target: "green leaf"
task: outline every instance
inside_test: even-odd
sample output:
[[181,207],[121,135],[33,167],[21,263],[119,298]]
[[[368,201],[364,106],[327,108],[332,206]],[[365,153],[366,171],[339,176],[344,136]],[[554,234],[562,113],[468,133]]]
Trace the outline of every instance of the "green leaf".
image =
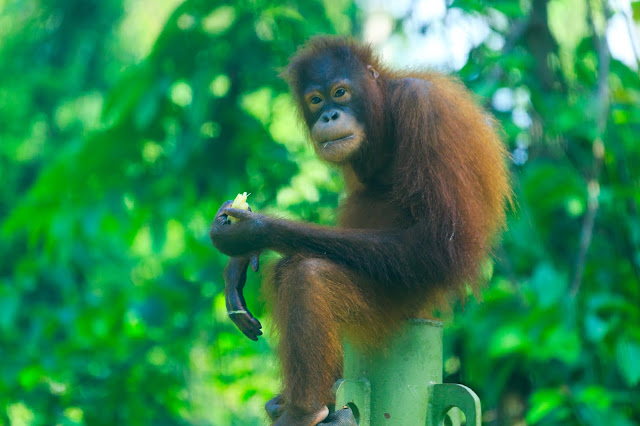
[[535,291],[539,303],[541,307],[546,308],[558,302],[566,295],[568,284],[566,276],[559,274],[550,263],[545,262],[539,265],[536,269],[530,284],[531,288]]
[[636,0],[632,2],[631,1],[631,6],[633,15],[633,19],[636,23],[640,23],[640,1]]
[[591,407],[597,408],[599,410],[604,410],[610,407],[612,402],[612,396],[610,392],[605,388],[601,386],[588,386],[581,391],[578,395],[578,401]]
[[629,386],[634,386],[640,382],[640,342],[622,337],[624,338],[619,339],[616,346],[616,359],[619,370]]
[[20,371],[19,376],[19,381],[21,385],[24,389],[29,390],[33,389],[40,381],[43,377],[44,372],[40,366],[35,364],[26,367]]
[[542,389],[537,391],[532,395],[530,403],[531,407],[527,413],[526,418],[528,422],[534,424],[540,421],[545,417],[551,414],[555,410],[562,406],[565,398],[559,389]]
[[582,346],[578,334],[573,330],[568,330],[563,326],[553,326],[551,330],[545,333],[542,340],[542,346],[533,354],[535,358],[544,360],[557,359],[569,364],[575,363],[579,357]]
[[596,342],[601,341],[606,335],[610,328],[608,322],[602,319],[596,314],[587,314],[585,321],[585,332],[589,340]]
[[517,352],[526,352],[530,345],[527,335],[521,329],[514,326],[506,326],[499,329],[492,337],[489,348],[489,351],[492,357],[498,357]]

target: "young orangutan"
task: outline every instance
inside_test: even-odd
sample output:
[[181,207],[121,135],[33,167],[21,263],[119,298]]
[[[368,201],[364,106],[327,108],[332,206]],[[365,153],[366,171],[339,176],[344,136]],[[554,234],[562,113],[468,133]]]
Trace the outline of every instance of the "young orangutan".
[[[434,72],[392,71],[380,63],[368,46],[339,38],[316,37],[292,58],[284,74],[295,96],[315,149],[319,157],[342,168],[348,195],[340,207],[339,227],[332,228],[268,217],[254,212],[229,208],[227,201],[216,214],[210,235],[215,248],[232,257],[226,272],[227,298],[231,318],[246,335],[254,340],[261,334],[259,322],[247,311],[242,294],[249,256],[267,248],[285,255],[273,273],[274,317],[280,334],[279,353],[284,375],[284,392],[266,405],[276,425],[314,425],[326,418],[332,398],[331,386],[341,373],[341,339],[345,336],[364,345],[378,342],[396,329],[403,320],[421,315],[445,303],[450,296],[464,294],[466,284],[478,290],[480,266],[489,254],[495,235],[505,224],[505,205],[511,197],[505,152],[495,121],[475,103],[472,95],[456,80]],[[240,219],[236,224],[228,225],[228,216]]]

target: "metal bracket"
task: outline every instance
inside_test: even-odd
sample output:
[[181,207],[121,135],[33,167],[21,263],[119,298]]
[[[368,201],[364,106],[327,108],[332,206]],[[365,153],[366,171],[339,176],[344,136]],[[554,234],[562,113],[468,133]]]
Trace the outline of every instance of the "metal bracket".
[[336,409],[348,406],[352,410],[358,426],[370,426],[371,416],[370,408],[371,394],[371,386],[369,381],[365,379],[341,379],[335,382],[332,390],[336,399]]
[[[464,413],[466,420],[466,425],[471,426],[481,426],[481,404],[477,395],[469,388],[463,385],[447,383],[430,385],[430,393],[427,426],[440,426],[444,425],[444,420],[451,408],[456,407]],[[460,420],[451,418],[453,425],[456,426],[460,424]]]

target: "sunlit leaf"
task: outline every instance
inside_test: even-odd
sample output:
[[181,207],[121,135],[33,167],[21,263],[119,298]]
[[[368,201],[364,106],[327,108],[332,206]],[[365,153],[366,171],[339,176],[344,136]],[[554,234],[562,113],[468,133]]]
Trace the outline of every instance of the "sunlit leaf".
[[542,389],[537,391],[532,395],[530,400],[531,406],[527,413],[527,421],[533,424],[537,423],[556,410],[563,406],[565,397],[559,389]]

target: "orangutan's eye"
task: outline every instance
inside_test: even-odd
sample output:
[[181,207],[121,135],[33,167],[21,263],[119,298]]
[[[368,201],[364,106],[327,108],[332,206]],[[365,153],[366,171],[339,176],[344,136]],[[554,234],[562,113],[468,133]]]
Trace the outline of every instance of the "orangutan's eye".
[[315,96],[310,99],[311,104],[318,104],[322,102],[322,99],[320,97],[316,96]]
[[338,88],[334,94],[334,98],[335,96],[336,98],[344,96],[346,94],[346,90],[343,88]]

